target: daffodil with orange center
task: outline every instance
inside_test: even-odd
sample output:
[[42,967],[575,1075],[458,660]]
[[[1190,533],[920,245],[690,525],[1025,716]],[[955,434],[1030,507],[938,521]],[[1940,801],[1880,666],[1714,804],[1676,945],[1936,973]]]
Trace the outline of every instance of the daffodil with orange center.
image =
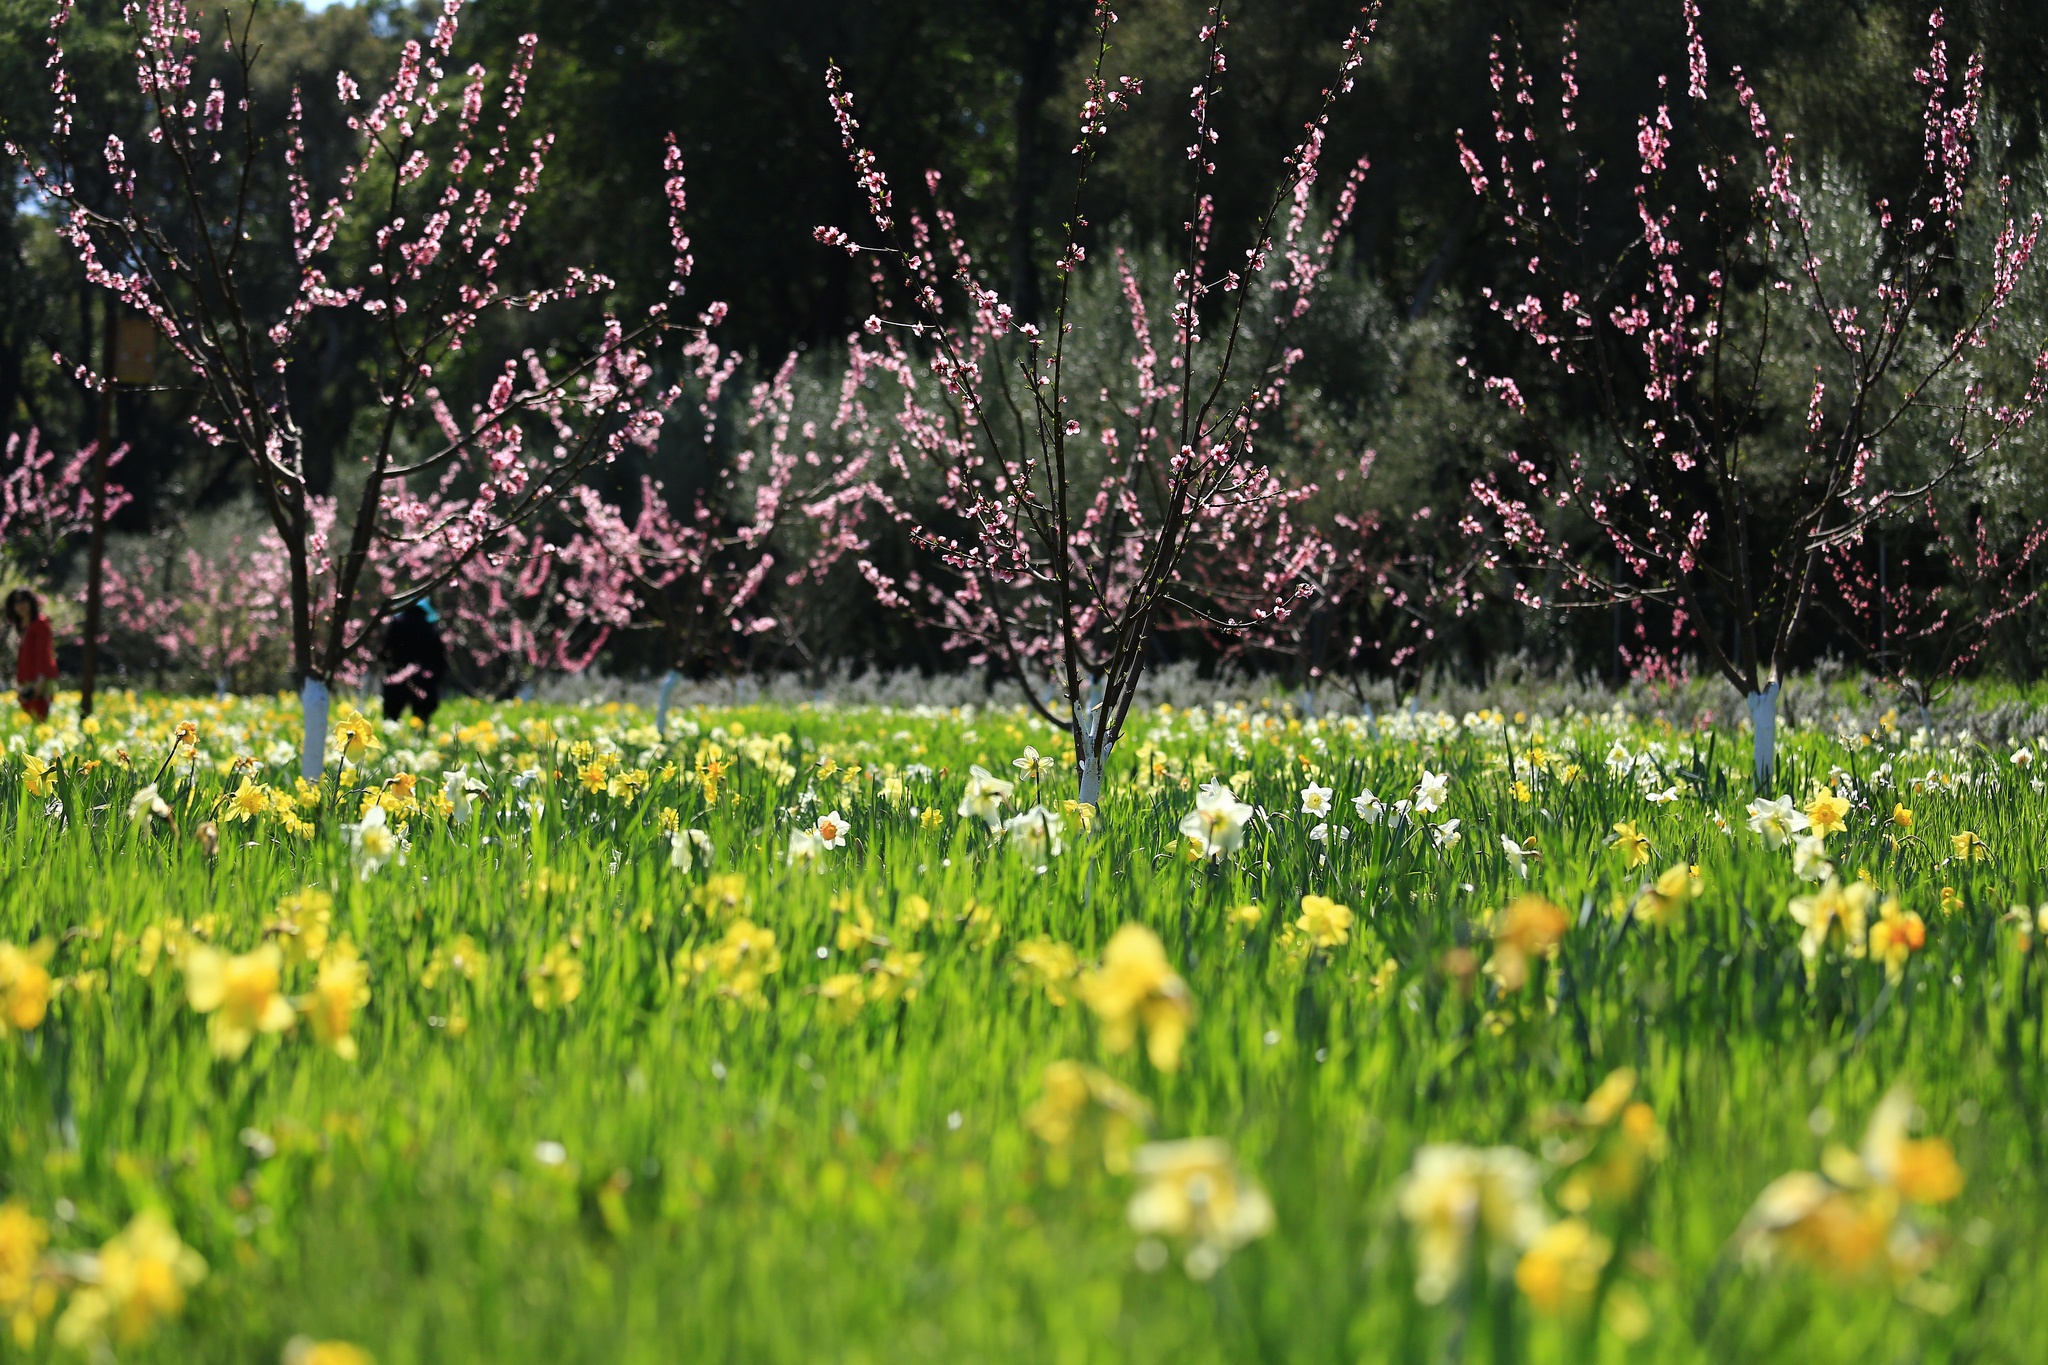
[[1881,905],[1878,918],[1870,927],[1868,934],[1868,949],[1872,957],[1883,962],[1889,980],[1896,982],[1900,979],[1912,954],[1921,950],[1927,941],[1925,923],[1918,914],[1904,909],[1896,898],[1887,898]]

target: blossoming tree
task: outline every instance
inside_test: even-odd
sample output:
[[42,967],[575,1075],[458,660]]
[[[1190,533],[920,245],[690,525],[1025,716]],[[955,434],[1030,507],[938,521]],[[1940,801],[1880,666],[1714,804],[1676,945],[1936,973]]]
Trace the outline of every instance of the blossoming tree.
[[[607,311],[586,342],[566,315],[557,338],[502,360],[483,395],[458,416],[439,392],[489,340],[496,317],[533,329],[532,313],[567,314],[609,292],[605,276],[574,268],[551,287],[521,291],[505,284],[506,263],[539,186],[551,138],[519,132],[535,39],[523,38],[512,66],[496,84],[483,66],[452,67],[461,0],[445,0],[428,37],[406,42],[395,71],[373,99],[344,71],[334,92],[360,153],[318,187],[300,133],[307,93],[296,91],[283,129],[258,128],[248,98],[262,53],[258,6],[201,19],[180,0],[147,0],[127,7],[135,74],[147,111],[139,127],[87,150],[75,134],[77,94],[61,46],[72,7],[64,0],[51,22],[52,129],[40,147],[7,143],[93,282],[151,321],[203,400],[193,426],[205,440],[238,448],[287,558],[292,667],[302,681],[303,767],[312,776],[323,762],[328,687],[388,612],[445,584],[598,464],[657,437],[682,381],[661,375],[656,353],[681,333],[683,360],[717,364],[707,333],[724,311],[714,305],[689,329],[671,319],[672,296],[630,323]],[[293,363],[321,314],[360,326],[369,338],[377,411],[331,543],[322,544],[306,441],[292,402]],[[678,296],[690,269],[680,158],[671,142],[666,179]],[[406,581],[380,581],[371,566],[380,545],[404,540]],[[291,263],[282,283],[264,274],[265,252]]]
[[[865,239],[835,227],[817,229],[821,242],[868,258],[878,308],[853,343],[851,386],[872,381],[888,395],[886,412],[841,413],[851,441],[875,452],[872,501],[905,524],[929,567],[890,573],[868,560],[860,564],[884,604],[920,610],[955,643],[1021,678],[1030,702],[1072,734],[1083,801],[1094,802],[1157,631],[1178,620],[1238,631],[1286,614],[1300,598],[1317,551],[1313,533],[1285,515],[1298,493],[1260,457],[1257,435],[1279,406],[1299,351],[1287,344],[1287,324],[1305,312],[1354,200],[1363,164],[1354,171],[1321,235],[1308,223],[1332,106],[1354,84],[1376,8],[1345,38],[1340,69],[1283,168],[1274,196],[1245,235],[1242,260],[1217,263],[1212,193],[1227,19],[1213,7],[1201,29],[1201,73],[1192,90],[1187,213],[1163,326],[1127,258],[1115,259],[1130,339],[1116,374],[1090,372],[1079,358],[1075,308],[1091,237],[1085,214],[1089,172],[1112,117],[1142,92],[1139,79],[1106,73],[1113,12],[1097,4],[1095,48],[1074,146],[1075,192],[1046,325],[1021,318],[981,279],[929,172],[930,213],[901,211],[890,181],[861,141],[852,98],[835,67],[828,76],[832,109],[872,221]],[[1257,563],[1229,553],[1202,558],[1220,573],[1202,574],[1194,545],[1258,546]],[[1048,674],[1067,707],[1057,716],[1038,692]]]
[[[1510,551],[1518,600],[1543,609],[1654,602],[1686,613],[1706,661],[1748,700],[1759,779],[1773,768],[1779,679],[1827,576],[1827,555],[1998,449],[2039,407],[2048,353],[2002,398],[1978,361],[2032,260],[2041,221],[2012,212],[2006,182],[1984,183],[1981,62],[1952,69],[1937,12],[1922,69],[1924,156],[1909,200],[1863,199],[1836,167],[1801,162],[1739,67],[1717,94],[1694,0],[1681,0],[1687,38],[1686,101],[1675,116],[1668,98],[1638,120],[1637,161],[1625,228],[1603,216],[1599,161],[1578,136],[1576,32],[1564,30],[1555,117],[1539,117],[1536,72],[1496,42],[1491,79],[1499,97],[1489,158],[1459,143],[1473,191],[1496,204],[1520,283],[1488,294],[1495,313],[1519,339],[1522,362],[1480,377],[1527,425],[1506,471],[1474,481],[1469,529],[1495,533]],[[1547,421],[1539,380],[1579,390],[1597,415],[1594,431],[1563,432]],[[1982,210],[1996,218],[1980,252],[1965,217]],[[1677,155],[1679,129],[1697,150]],[[1857,210],[1823,214],[1820,201]]]

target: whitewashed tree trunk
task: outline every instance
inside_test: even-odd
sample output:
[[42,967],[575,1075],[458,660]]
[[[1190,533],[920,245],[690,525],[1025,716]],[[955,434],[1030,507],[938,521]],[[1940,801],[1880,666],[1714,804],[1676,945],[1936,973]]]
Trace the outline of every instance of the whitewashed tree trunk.
[[1097,727],[1095,723],[1101,704],[1096,680],[1090,679],[1083,702],[1076,717],[1081,761],[1078,798],[1081,803],[1098,805],[1104,765],[1108,752],[1108,746],[1098,745],[1096,738]]
[[309,676],[303,683],[301,692],[302,728],[301,775],[308,782],[317,782],[324,769],[330,694],[328,686],[321,680]]
[[678,674],[672,669],[663,674],[656,704],[656,728],[661,737],[666,740],[668,736],[666,719],[671,693],[678,680]]
[[1749,694],[1746,700],[1753,727],[1753,751],[1755,776],[1759,784],[1767,782],[1774,769],[1778,703],[1781,689],[1780,682],[1773,681],[1761,691]]

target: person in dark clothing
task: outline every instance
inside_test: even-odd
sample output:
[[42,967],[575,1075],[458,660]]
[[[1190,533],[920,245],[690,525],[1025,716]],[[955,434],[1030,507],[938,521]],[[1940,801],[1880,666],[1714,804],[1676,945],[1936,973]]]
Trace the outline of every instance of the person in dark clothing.
[[383,690],[384,713],[387,720],[397,720],[409,705],[422,722],[429,722],[439,703],[442,681],[447,671],[446,653],[433,608],[422,600],[405,607],[389,618],[384,636],[382,654],[385,671]]

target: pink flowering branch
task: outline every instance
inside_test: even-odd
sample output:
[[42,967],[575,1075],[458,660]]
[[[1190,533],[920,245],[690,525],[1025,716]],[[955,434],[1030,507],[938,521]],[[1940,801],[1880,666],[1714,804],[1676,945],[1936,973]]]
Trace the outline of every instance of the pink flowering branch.
[[[1996,451],[2030,421],[2048,392],[2048,353],[2037,356],[2021,393],[1995,397],[1975,371],[2033,259],[2042,219],[2013,214],[2006,183],[1978,188],[1982,61],[1951,71],[1939,12],[1929,20],[1929,60],[1914,76],[1923,91],[1924,165],[1912,202],[1870,204],[1880,244],[1864,259],[1825,245],[1791,136],[1778,133],[1740,67],[1728,71],[1721,105],[1743,133],[1731,150],[1712,141],[1717,97],[1695,0],[1681,0],[1687,35],[1685,89],[1700,150],[1681,156],[1670,100],[1639,117],[1626,251],[1595,248],[1593,189],[1601,170],[1575,137],[1576,31],[1567,28],[1556,120],[1538,119],[1535,77],[1520,52],[1496,43],[1490,75],[1498,100],[1488,154],[1459,137],[1460,157],[1475,192],[1497,204],[1522,284],[1485,292],[1495,317],[1524,344],[1526,373],[1473,375],[1527,427],[1527,440],[1471,487],[1475,513],[1515,569],[1517,599],[1544,609],[1654,602],[1685,617],[1706,660],[1740,691],[1756,697],[1777,680],[1838,549],[1857,544],[1877,520],[1917,502]],[[1607,451],[1592,459],[1550,427],[1525,390],[1537,374],[1589,396]],[[1775,428],[1772,375],[1809,372],[1802,427],[1785,433],[1793,457],[1789,488],[1767,483],[1758,458]],[[1997,220],[1988,253],[1966,251],[1964,210],[1973,195]]]
[[[6,144],[92,282],[153,323],[202,400],[192,424],[202,439],[242,451],[285,560],[293,671],[306,680],[339,677],[388,611],[452,583],[597,467],[657,440],[685,382],[661,377],[660,351],[674,347],[682,371],[716,381],[732,368],[709,337],[725,310],[717,304],[685,324],[671,314],[691,270],[679,152],[670,144],[665,171],[674,261],[669,297],[630,321],[607,312],[590,343],[538,346],[502,363],[484,398],[462,409],[443,400],[442,387],[493,314],[530,314],[603,297],[613,286],[603,275],[577,267],[542,290],[508,289],[502,268],[538,193],[552,137],[520,131],[536,43],[529,35],[502,76],[452,63],[462,0],[446,0],[428,38],[406,42],[394,71],[373,96],[344,72],[333,93],[357,142],[356,157],[323,186],[314,183],[300,129],[309,92],[296,90],[281,136],[256,128],[248,99],[261,57],[256,8],[223,15],[209,32],[182,0],[137,0],[124,10],[147,117],[134,134],[83,149],[73,136],[76,96],[61,46],[71,14],[68,0],[53,15],[48,42],[53,112],[45,146]],[[292,363],[319,314],[350,315],[369,329],[378,415],[341,539],[329,543],[291,393]],[[252,252],[271,249],[274,222],[296,273],[284,298],[273,305],[250,287]],[[273,155],[282,164],[282,203],[263,201],[258,170]],[[197,60],[208,41],[225,51],[226,74],[201,81]],[[96,157],[111,188],[98,199],[82,188],[78,168]],[[143,177],[160,193],[137,194]]]
[[[1346,38],[1339,70],[1283,167],[1273,198],[1252,225],[1242,260],[1221,266],[1212,260],[1217,101],[1226,67],[1223,11],[1212,7],[1200,29],[1202,72],[1190,95],[1188,214],[1163,315],[1120,252],[1114,258],[1129,330],[1128,368],[1105,384],[1076,370],[1076,292],[1090,275],[1084,189],[1111,119],[1143,91],[1139,81],[1104,73],[1115,14],[1098,4],[1095,49],[1077,122],[1075,196],[1055,269],[1058,289],[1047,328],[1019,318],[979,276],[929,173],[930,213],[909,210],[861,138],[853,102],[836,67],[828,74],[829,99],[874,235],[820,227],[819,242],[867,258],[879,309],[851,341],[850,387],[837,419],[845,440],[871,457],[870,503],[905,527],[930,567],[892,575],[864,557],[856,562],[882,604],[917,611],[953,647],[1019,677],[1032,704],[1072,733],[1084,799],[1093,800],[1105,756],[1119,737],[1156,630],[1190,623],[1232,634],[1284,619],[1305,597],[1322,552],[1312,530],[1288,513],[1302,494],[1261,460],[1256,436],[1278,410],[1300,351],[1287,344],[1287,326],[1306,310],[1355,201],[1363,163],[1350,174],[1324,233],[1308,230],[1333,105],[1352,87],[1375,21],[1376,5]],[[1060,716],[1039,693],[1046,678],[1067,703]],[[888,395],[880,411],[868,406],[872,389]]]

